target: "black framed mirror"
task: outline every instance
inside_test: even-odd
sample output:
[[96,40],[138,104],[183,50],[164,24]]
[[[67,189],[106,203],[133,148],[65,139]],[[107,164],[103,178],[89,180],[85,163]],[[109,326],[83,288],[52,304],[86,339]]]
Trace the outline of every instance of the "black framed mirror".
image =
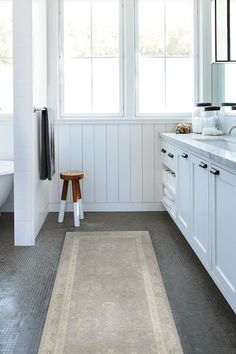
[[215,10],[215,62],[232,62],[236,61],[236,0],[214,0]]

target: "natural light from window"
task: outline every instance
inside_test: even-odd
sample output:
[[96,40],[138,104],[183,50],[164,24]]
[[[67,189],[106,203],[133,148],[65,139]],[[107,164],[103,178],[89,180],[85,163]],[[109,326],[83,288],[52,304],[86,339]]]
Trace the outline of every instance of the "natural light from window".
[[137,50],[138,80],[138,84],[137,113],[142,115],[177,112],[191,112],[194,103],[194,73],[193,50],[193,0],[137,0],[138,17],[137,26],[137,36],[138,46]]
[[8,0],[0,0],[0,114],[13,114],[13,70],[12,37],[12,2]]
[[190,113],[194,105],[195,84],[194,77],[194,14],[194,0],[61,0],[61,66],[61,114],[67,116],[122,116],[128,112],[129,117],[140,116],[154,116]]
[[63,22],[64,34],[63,38],[64,42],[64,56],[63,61],[64,73],[62,89],[62,113],[69,114],[86,114],[90,115],[103,114],[116,115],[121,113],[121,88],[122,80],[120,66],[121,68],[120,32],[120,0],[63,0],[64,7],[63,12],[64,18]]
[[225,89],[224,92],[225,93],[224,102],[235,102],[236,100],[235,85],[236,69],[236,65],[231,63],[228,63],[224,65],[224,74],[225,78],[222,83],[222,85],[224,88]]

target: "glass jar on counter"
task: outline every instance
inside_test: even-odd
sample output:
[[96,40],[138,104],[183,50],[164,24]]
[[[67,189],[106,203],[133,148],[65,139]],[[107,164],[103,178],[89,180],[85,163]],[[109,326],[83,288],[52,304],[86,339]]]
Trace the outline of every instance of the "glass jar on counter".
[[219,125],[219,121],[221,120],[222,116],[221,108],[216,106],[212,106],[208,107],[204,107],[204,112],[202,114],[203,123],[202,121],[202,129],[211,129],[213,128],[218,129]]
[[220,120],[219,121],[219,130],[220,128],[223,132],[225,129],[225,120],[224,118],[228,117],[226,116],[230,116],[234,115],[231,113],[236,113],[234,112],[236,111],[232,112],[234,107],[236,106],[236,103],[223,102],[221,106],[222,115]]
[[234,106],[232,106],[230,111],[226,110],[228,111],[224,113],[222,128],[221,130],[226,134],[230,134],[229,133],[231,127],[236,125],[236,105]]
[[210,103],[198,103],[196,106],[194,111],[192,115],[192,129],[193,133],[201,134],[202,133],[203,123],[203,119],[202,115],[206,107],[210,107],[213,105]]
[[231,112],[232,108],[232,107],[236,106],[236,103],[223,102],[221,105],[222,106],[221,110],[222,108],[222,112]]

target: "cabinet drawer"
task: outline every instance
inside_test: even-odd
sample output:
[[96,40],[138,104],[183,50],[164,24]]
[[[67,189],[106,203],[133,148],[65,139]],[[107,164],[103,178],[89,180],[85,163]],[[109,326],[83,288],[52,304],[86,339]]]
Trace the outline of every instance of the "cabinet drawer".
[[164,141],[162,141],[161,146],[161,155],[162,163],[164,164],[174,172],[175,172],[176,168],[176,151],[174,146]]

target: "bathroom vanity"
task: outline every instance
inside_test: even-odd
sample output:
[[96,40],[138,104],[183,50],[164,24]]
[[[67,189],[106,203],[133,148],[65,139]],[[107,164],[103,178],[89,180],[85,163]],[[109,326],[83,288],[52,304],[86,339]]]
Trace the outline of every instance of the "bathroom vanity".
[[[163,171],[162,183],[163,187],[163,204],[204,266],[223,294],[236,314],[236,139],[228,136],[218,137],[209,137],[192,134],[187,135],[167,134],[162,133],[161,138],[161,151]],[[174,177],[174,183],[172,177],[171,184],[169,178],[170,174]]]

